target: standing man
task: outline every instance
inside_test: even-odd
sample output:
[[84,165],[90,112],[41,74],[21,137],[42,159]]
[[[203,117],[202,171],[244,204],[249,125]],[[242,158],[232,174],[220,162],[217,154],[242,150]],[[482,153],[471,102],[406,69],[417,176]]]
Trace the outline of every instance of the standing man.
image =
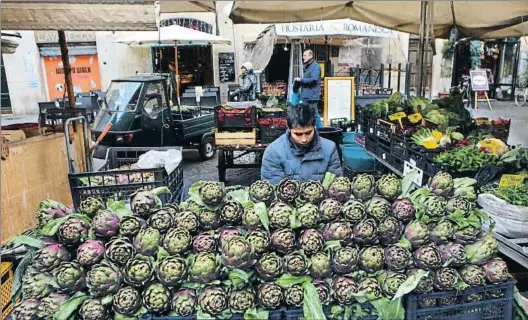
[[239,96],[239,101],[252,101],[256,100],[257,78],[253,71],[253,65],[249,62],[244,62],[241,68],[242,72],[240,76],[243,82],[242,86],[233,93],[232,93],[230,97]]
[[314,61],[313,56],[313,50],[306,50],[303,52],[304,74],[303,78],[296,77],[293,81],[299,82],[301,87],[300,102],[307,104],[314,110],[315,114],[316,127],[319,128],[323,127],[322,121],[318,111],[318,104],[320,97],[321,74],[321,70],[318,64]]

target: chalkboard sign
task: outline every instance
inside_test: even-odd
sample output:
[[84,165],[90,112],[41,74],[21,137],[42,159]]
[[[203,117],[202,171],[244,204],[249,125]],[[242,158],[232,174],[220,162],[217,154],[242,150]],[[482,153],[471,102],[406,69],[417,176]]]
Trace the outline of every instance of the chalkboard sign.
[[230,52],[232,53],[219,53],[219,78],[220,82],[224,83],[225,82],[233,82],[235,79],[235,60],[234,53]]

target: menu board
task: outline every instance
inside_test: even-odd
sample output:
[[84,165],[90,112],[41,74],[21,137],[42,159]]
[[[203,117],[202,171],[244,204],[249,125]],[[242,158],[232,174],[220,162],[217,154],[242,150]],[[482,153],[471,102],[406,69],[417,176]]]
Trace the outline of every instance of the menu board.
[[219,53],[219,78],[220,82],[224,83],[225,82],[233,82],[235,79],[235,57],[233,52],[228,52],[230,53]]
[[329,124],[331,119],[340,118],[346,118],[354,121],[354,77],[326,77],[324,80],[325,99],[324,104],[325,109],[324,112],[324,118],[325,124]]

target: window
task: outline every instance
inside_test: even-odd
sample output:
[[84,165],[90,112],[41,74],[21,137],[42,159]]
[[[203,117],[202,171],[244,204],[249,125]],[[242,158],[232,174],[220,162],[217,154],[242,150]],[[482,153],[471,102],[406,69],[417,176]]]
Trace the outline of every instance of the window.
[[11,111],[11,103],[9,93],[9,89],[7,83],[7,81],[3,60],[0,53],[1,71],[1,91],[0,95],[1,101],[0,100],[1,110],[2,112],[7,111]]
[[158,113],[168,106],[165,97],[163,89],[163,85],[160,81],[156,83],[150,83],[147,89],[146,95],[144,103],[144,110],[146,114],[153,118],[157,117]]

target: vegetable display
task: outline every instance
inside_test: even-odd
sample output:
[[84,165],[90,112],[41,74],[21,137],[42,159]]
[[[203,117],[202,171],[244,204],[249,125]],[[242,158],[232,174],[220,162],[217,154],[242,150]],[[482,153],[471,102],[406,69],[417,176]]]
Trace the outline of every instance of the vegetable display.
[[436,156],[434,160],[436,164],[450,166],[452,171],[463,172],[473,172],[477,171],[487,163],[494,164],[498,162],[497,158],[487,153],[480,150],[474,146],[462,146],[440,154]]
[[[132,197],[130,212],[121,201],[110,203],[102,208],[92,200],[83,206],[90,215],[69,212],[55,202],[48,211],[59,210],[57,216],[42,222],[36,230],[37,238],[20,237],[18,241],[37,248],[28,253],[21,283],[22,300],[14,308],[15,319],[139,319],[146,314],[180,316],[197,315],[197,319],[228,318],[235,314],[242,315],[244,319],[267,319],[272,311],[282,307],[304,308],[304,319],[320,319],[370,314],[393,320],[405,318],[401,297],[411,292],[419,294],[448,290],[462,290],[468,287],[505,281],[508,273],[505,262],[497,258],[498,244],[491,234],[480,232],[481,221],[487,218],[474,208],[473,202],[454,192],[464,184],[443,172],[431,179],[428,187],[411,192],[412,174],[402,180],[392,175],[385,175],[376,181],[372,175],[358,175],[353,181],[327,173],[324,182],[284,180],[277,187],[260,180],[247,188],[226,188],[219,182],[198,182],[191,186],[188,199],[179,205],[169,204],[162,206],[154,191],[138,190]],[[367,301],[371,301],[370,308],[362,309]],[[38,208],[44,211],[49,202]]]

